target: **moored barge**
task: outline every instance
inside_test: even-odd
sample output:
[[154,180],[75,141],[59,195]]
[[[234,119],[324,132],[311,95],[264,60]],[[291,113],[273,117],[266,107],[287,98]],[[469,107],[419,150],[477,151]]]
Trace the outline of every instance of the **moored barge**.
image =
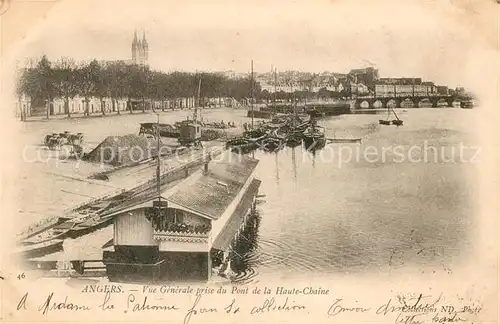
[[310,150],[323,148],[326,144],[326,140],[324,128],[318,125],[316,121],[313,119],[310,126],[305,130],[303,134],[304,144],[306,149]]
[[59,251],[63,249],[63,240],[59,239],[53,239],[26,246],[22,246],[18,248],[14,252],[14,256],[18,257],[27,258],[32,258],[45,255]]
[[175,187],[145,196],[139,200],[130,202],[127,206],[113,214],[113,241],[103,250],[103,262],[106,267],[106,273],[110,281],[127,282],[158,282],[176,279],[208,280],[211,276],[213,265],[213,255],[228,252],[232,241],[255,206],[255,200],[261,182],[254,175],[259,160],[226,151],[217,161],[206,162],[204,169],[193,174]]

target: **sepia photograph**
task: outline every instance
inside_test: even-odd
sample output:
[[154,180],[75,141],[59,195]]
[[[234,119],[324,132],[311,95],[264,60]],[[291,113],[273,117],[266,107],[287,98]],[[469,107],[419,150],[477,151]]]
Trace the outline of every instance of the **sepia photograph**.
[[1,196],[2,200],[1,322],[115,322],[230,323],[328,321],[344,323],[498,323],[498,225],[500,60],[498,30],[499,6],[493,1],[344,0],[328,1],[174,1],[84,0],[35,1],[3,0],[0,4],[2,80]]

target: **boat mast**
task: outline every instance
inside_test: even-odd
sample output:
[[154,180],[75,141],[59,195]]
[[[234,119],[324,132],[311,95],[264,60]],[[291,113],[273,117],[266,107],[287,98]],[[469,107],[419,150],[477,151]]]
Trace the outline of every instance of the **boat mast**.
[[393,108],[391,106],[390,110],[391,109],[395,116],[397,120],[400,120]]
[[310,87],[306,84],[307,89],[304,97],[304,112],[308,113],[307,112],[307,95],[308,97]]
[[161,176],[160,155],[160,135],[159,114],[157,114],[156,136],[157,140],[157,160],[156,177],[157,187],[158,201],[159,207],[160,209],[161,199]]
[[297,121],[297,101],[299,100],[294,100],[293,113],[293,122],[292,124],[295,128]]
[[[275,90],[272,94],[271,101],[271,105],[274,105],[275,99],[275,93],[274,95]],[[271,66],[271,70],[270,68],[271,76],[273,76],[273,80],[274,78],[274,67],[272,63]],[[269,104],[269,99],[268,102]]]
[[[290,87],[291,95],[292,105],[293,113],[295,113],[295,104],[296,100],[295,99],[295,95],[293,89],[293,84],[292,86],[293,80],[292,78],[290,81]],[[292,123],[293,127],[295,125],[295,121],[293,119]]]
[[254,113],[253,98],[254,94],[253,83],[253,60],[251,60],[251,83],[250,87],[251,97],[251,112],[252,118],[251,123],[252,131],[254,128]]
[[274,72],[274,96],[273,111],[273,115],[277,114],[276,113],[276,106],[277,88],[277,70],[275,67]]
[[197,107],[200,101],[201,83],[201,75],[199,81],[198,86],[197,97],[197,101],[194,108],[193,116],[193,120],[195,124],[196,124],[198,116],[198,111]]

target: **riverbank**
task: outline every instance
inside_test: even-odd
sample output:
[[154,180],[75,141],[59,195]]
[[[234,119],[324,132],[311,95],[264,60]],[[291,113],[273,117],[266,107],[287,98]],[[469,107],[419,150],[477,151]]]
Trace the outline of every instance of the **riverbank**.
[[[67,114],[62,114],[50,115],[48,119],[46,115],[40,115],[27,117],[23,122],[47,122],[57,120],[89,119],[98,118],[120,117],[129,115],[154,114],[165,114],[185,111],[192,112],[193,110],[192,108],[188,109],[181,109],[178,108],[174,109],[163,109],[165,110],[158,109],[154,111],[152,110],[135,110],[131,113],[129,110],[117,112],[107,112],[104,114],[101,112],[92,112],[87,115],[83,113],[71,113],[69,118]],[[217,108],[211,108],[199,109],[205,111],[220,109],[234,109],[227,107],[221,107]]]
[[[456,267],[471,250],[471,229],[477,209],[475,201],[477,172],[476,164],[458,161],[430,159],[426,164],[424,145],[436,147],[438,154],[443,148],[446,159],[452,158],[450,148],[458,148],[460,144],[470,147],[478,145],[474,121],[478,110],[421,108],[398,112],[399,117],[405,122],[403,127],[383,127],[378,124],[379,116],[368,114],[353,114],[325,118],[318,122],[326,128],[327,137],[359,137],[363,139],[362,144],[333,144],[314,155],[299,147],[270,154],[257,150],[254,156],[261,161],[256,172],[262,182],[261,191],[266,197],[258,206],[261,217],[257,237],[248,237],[252,249],[233,263],[242,281],[264,280],[276,273],[290,276],[332,273],[354,273],[380,271],[398,271],[410,267],[442,269]],[[49,162],[23,163],[23,176],[19,178],[18,213],[12,216],[20,223],[30,223],[48,215],[53,215],[102,193],[108,192],[110,183],[102,181],[100,185],[69,179],[61,175],[75,176],[106,170],[97,165],[65,163],[57,163],[52,158]],[[84,132],[89,142],[96,144],[109,135],[121,135],[138,132],[140,122],[156,122],[156,114],[140,114],[117,119],[103,118],[59,121],[52,123],[24,123],[19,142],[35,146],[41,154],[48,153],[38,144],[46,132],[67,130]],[[250,120],[246,116],[246,110],[215,109],[203,113],[208,119],[234,121],[238,125]],[[160,116],[160,122],[170,122],[187,117],[190,111],[177,111]],[[413,159],[396,160],[396,146]],[[381,154],[378,159],[372,153],[355,160],[357,148],[361,152],[377,152]],[[141,175],[153,176],[152,168]],[[350,151],[353,155],[349,161],[346,156]],[[239,247],[243,251],[249,247]]]

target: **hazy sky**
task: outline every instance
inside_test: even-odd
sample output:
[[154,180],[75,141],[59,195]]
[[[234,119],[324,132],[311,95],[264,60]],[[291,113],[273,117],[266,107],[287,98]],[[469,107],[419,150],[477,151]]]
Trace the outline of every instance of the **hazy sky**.
[[352,68],[376,65],[382,77],[397,76],[419,77],[452,86],[467,83],[467,77],[475,71],[477,62],[471,64],[478,55],[489,55],[483,44],[483,35],[473,35],[474,30],[469,26],[467,12],[451,5],[452,1],[428,0],[417,1],[409,0],[334,0],[330,1],[308,0],[285,1],[279,0],[198,1],[192,0],[175,1],[163,0],[156,1],[96,0],[74,1],[68,0],[55,7],[39,29],[30,34],[19,57],[47,55],[52,59],[67,55],[78,60],[95,58],[105,60],[130,59],[133,31],[145,29],[149,45],[149,59],[151,67],[162,70],[232,70],[248,72],[253,58],[255,71],[269,71],[273,64],[278,70],[327,71],[345,72]]

